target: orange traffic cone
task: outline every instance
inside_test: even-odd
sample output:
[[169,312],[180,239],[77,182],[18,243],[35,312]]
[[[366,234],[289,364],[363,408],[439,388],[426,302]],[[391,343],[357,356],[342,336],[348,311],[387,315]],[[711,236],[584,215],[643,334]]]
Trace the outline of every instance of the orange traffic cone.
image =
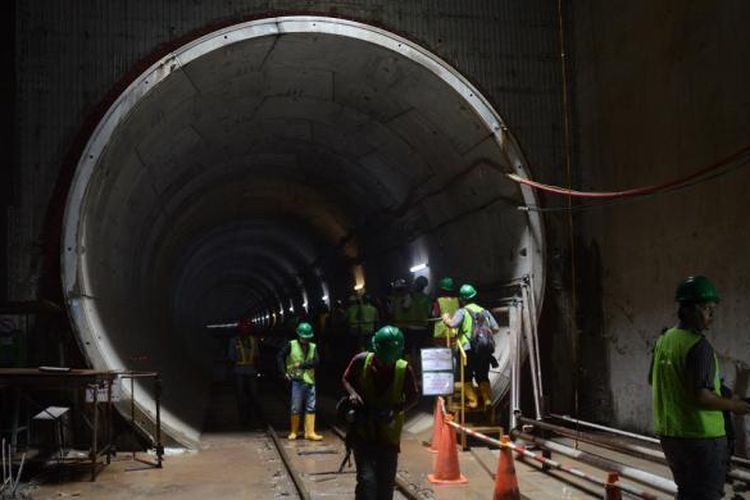
[[[509,447],[501,446],[495,480],[494,500],[520,500],[520,494],[514,466],[513,452]],[[503,435],[501,443],[509,443],[511,438],[507,435]]]
[[612,471],[608,473],[608,477],[607,484],[605,488],[607,500],[622,500],[621,489],[616,484],[619,480],[619,473]]
[[434,413],[434,419],[432,440],[429,452],[438,453],[440,448],[440,443],[442,439],[443,425],[443,417],[441,397],[437,397],[436,401]]
[[461,484],[469,482],[460,472],[458,460],[458,453],[455,429],[446,423],[453,418],[449,415],[445,415],[443,425],[442,435],[440,440],[440,444],[433,474],[428,474],[428,479],[431,483],[440,484]]

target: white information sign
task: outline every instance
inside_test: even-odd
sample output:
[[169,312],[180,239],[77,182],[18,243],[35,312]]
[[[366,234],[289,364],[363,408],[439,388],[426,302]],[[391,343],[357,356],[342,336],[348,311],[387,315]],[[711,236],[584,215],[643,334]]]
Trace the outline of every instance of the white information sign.
[[421,350],[421,357],[422,371],[453,371],[453,361],[452,350],[448,348],[425,348]]
[[421,350],[422,378],[422,394],[426,396],[449,395],[453,393],[454,387],[453,358],[452,350],[448,348],[426,348]]
[[449,395],[453,393],[454,389],[454,380],[453,371],[448,372],[423,372],[422,377],[423,384],[422,387],[422,394],[426,396],[430,396]]

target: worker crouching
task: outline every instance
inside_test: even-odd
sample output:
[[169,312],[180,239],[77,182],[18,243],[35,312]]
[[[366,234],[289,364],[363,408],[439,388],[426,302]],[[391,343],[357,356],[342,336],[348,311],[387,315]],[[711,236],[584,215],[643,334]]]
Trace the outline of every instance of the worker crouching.
[[298,338],[289,342],[280,352],[278,356],[278,363],[280,371],[291,384],[291,414],[290,433],[287,438],[291,440],[297,439],[304,407],[304,438],[313,441],[321,440],[322,436],[315,433],[316,390],[315,385],[315,369],[319,363],[319,359],[315,343],[310,341],[313,337],[313,328],[308,322],[300,322],[296,329]]
[[401,358],[404,347],[404,336],[396,326],[385,326],[375,333],[371,341],[372,352],[359,353],[352,359],[342,378],[342,382],[349,395],[351,404],[355,407],[357,416],[351,428],[348,443],[354,453],[357,472],[357,484],[355,492],[357,500],[392,499],[394,491],[396,470],[405,410],[417,402],[418,392],[414,374],[407,362]]

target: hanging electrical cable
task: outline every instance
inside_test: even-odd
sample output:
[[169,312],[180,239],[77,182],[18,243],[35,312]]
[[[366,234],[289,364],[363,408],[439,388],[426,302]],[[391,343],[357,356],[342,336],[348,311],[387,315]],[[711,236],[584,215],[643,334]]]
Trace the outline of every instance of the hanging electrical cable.
[[565,206],[555,207],[542,207],[530,205],[522,205],[517,207],[519,210],[539,212],[561,212],[566,211],[581,212],[610,207],[619,206],[639,200],[677,192],[723,176],[745,166],[750,165],[750,153],[745,158],[741,159],[725,169],[698,179],[657,192],[635,197],[607,199],[598,203],[585,204],[572,207]]
[[567,188],[545,184],[523,178],[515,174],[509,173],[505,174],[508,178],[518,183],[526,185],[545,192],[573,197],[586,198],[605,198],[610,199],[641,196],[669,190],[682,185],[686,184],[694,179],[702,177],[731,163],[750,152],[750,145],[746,145],[728,156],[710,165],[687,176],[672,180],[661,184],[619,191],[605,192],[579,191]]

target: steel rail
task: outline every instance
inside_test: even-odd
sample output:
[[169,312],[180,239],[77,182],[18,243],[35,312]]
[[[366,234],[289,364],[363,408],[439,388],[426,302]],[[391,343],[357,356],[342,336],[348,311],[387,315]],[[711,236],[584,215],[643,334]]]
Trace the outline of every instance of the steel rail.
[[293,482],[298,493],[301,499],[306,500],[312,500],[309,492],[305,486],[303,481],[292,465],[291,461],[272,426],[267,423],[267,433],[271,438],[284,465]]
[[[407,482],[400,478],[397,472],[395,479],[395,484],[399,491],[410,500],[422,500],[420,496],[412,490]],[[345,434],[338,426],[332,425],[330,427],[334,434],[336,434],[343,441],[345,441]]]

